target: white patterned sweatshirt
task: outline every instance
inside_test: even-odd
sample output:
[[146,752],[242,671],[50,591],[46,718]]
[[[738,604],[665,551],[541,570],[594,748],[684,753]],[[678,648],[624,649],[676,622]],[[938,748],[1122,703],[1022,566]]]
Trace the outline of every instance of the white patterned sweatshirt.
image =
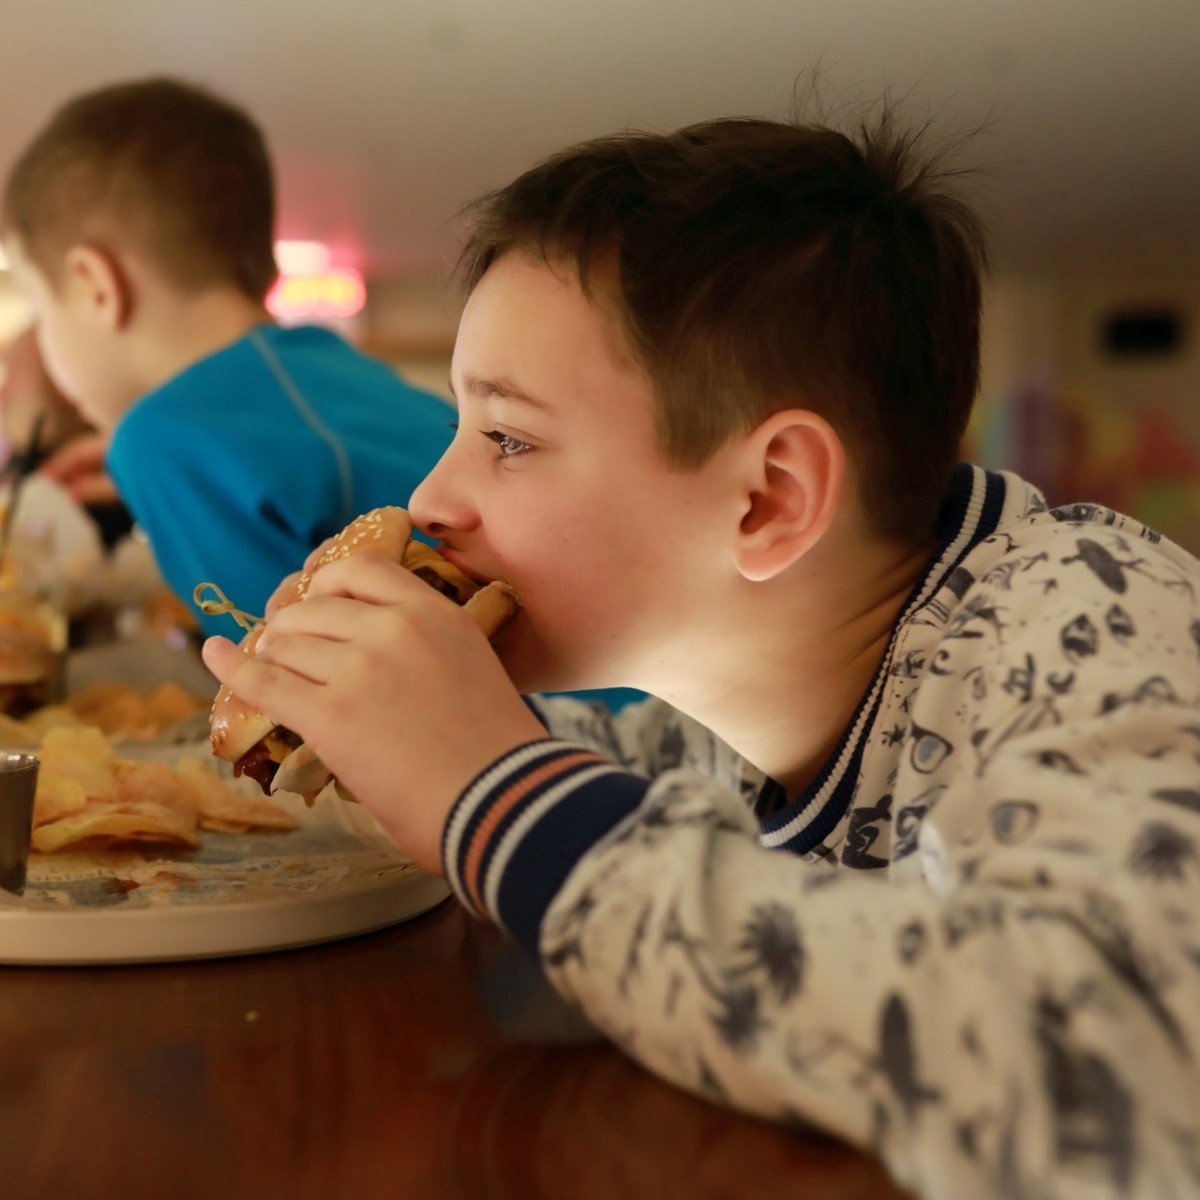
[[553,985],[631,1056],[669,1080],[716,1101],[775,1119],[816,1125],[880,1155],[901,1183],[930,1198],[1134,1196],[1166,1200],[1200,1194],[1200,562],[1128,517],[1084,503],[1049,511],[1038,492],[1015,476],[961,466],[939,524],[939,548],[899,614],[880,667],[828,762],[803,794],[789,798],[704,729],[653,699],[611,716],[568,697],[534,702],[552,737],[516,749],[483,772],[458,799],[443,836],[444,864],[458,896],[474,912],[497,921],[538,955]]

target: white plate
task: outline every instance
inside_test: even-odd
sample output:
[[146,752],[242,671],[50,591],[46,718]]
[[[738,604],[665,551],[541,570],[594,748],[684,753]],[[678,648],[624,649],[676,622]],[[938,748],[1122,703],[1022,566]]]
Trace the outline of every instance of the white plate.
[[308,945],[380,929],[425,912],[450,895],[448,885],[409,863],[364,809],[326,796],[310,811],[298,797],[276,797],[303,821],[301,829],[292,832],[242,835],[202,833],[200,850],[156,856],[153,851],[32,855],[25,897],[18,899],[0,891],[0,964],[79,964],[148,962],[236,955]]

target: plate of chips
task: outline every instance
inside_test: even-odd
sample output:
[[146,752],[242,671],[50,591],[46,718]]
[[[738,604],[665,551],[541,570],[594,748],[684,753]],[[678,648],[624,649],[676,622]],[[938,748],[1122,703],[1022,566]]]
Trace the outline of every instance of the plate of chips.
[[116,743],[196,742],[207,736],[211,698],[190,693],[177,683],[165,682],[148,689],[139,689],[127,683],[114,681],[90,685],[70,695],[60,702],[42,705],[17,718],[0,712],[0,747],[16,749],[33,749],[39,746],[46,734],[55,729],[91,726]]
[[226,765],[207,756],[207,743],[189,748],[154,743],[131,755],[93,726],[64,724],[47,729],[36,752],[41,759],[26,891],[20,899],[0,892],[0,963],[136,962],[221,956],[303,945],[366,932],[415,916],[446,898],[447,884],[418,870],[360,805],[344,803],[330,787],[310,810],[300,797],[277,793],[268,800],[251,781],[232,779]]

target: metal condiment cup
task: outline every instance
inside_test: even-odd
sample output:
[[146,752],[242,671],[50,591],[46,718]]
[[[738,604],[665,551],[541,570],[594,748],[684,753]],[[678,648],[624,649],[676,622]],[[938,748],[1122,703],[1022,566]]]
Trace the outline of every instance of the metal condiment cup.
[[35,755],[11,751],[0,751],[0,888],[17,895],[23,894],[26,879],[36,786],[40,761]]

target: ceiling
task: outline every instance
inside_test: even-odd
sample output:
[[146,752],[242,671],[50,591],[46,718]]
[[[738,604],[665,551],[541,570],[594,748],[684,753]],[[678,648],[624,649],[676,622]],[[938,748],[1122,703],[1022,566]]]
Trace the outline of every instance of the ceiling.
[[281,235],[332,241],[342,262],[375,276],[438,273],[452,260],[458,241],[454,215],[463,202],[561,145],[626,126],[664,128],[721,114],[787,115],[797,80],[819,67],[827,101],[849,107],[890,87],[914,113],[952,131],[987,124],[966,160],[989,168],[982,196],[994,222],[1000,261],[1021,269],[1123,270],[1143,264],[1195,271],[1200,252],[1200,0],[774,0],[191,0],[5,0],[0,15],[0,172],[61,99],[102,83],[154,73],[173,73],[208,85],[243,103],[265,126],[280,173]]

